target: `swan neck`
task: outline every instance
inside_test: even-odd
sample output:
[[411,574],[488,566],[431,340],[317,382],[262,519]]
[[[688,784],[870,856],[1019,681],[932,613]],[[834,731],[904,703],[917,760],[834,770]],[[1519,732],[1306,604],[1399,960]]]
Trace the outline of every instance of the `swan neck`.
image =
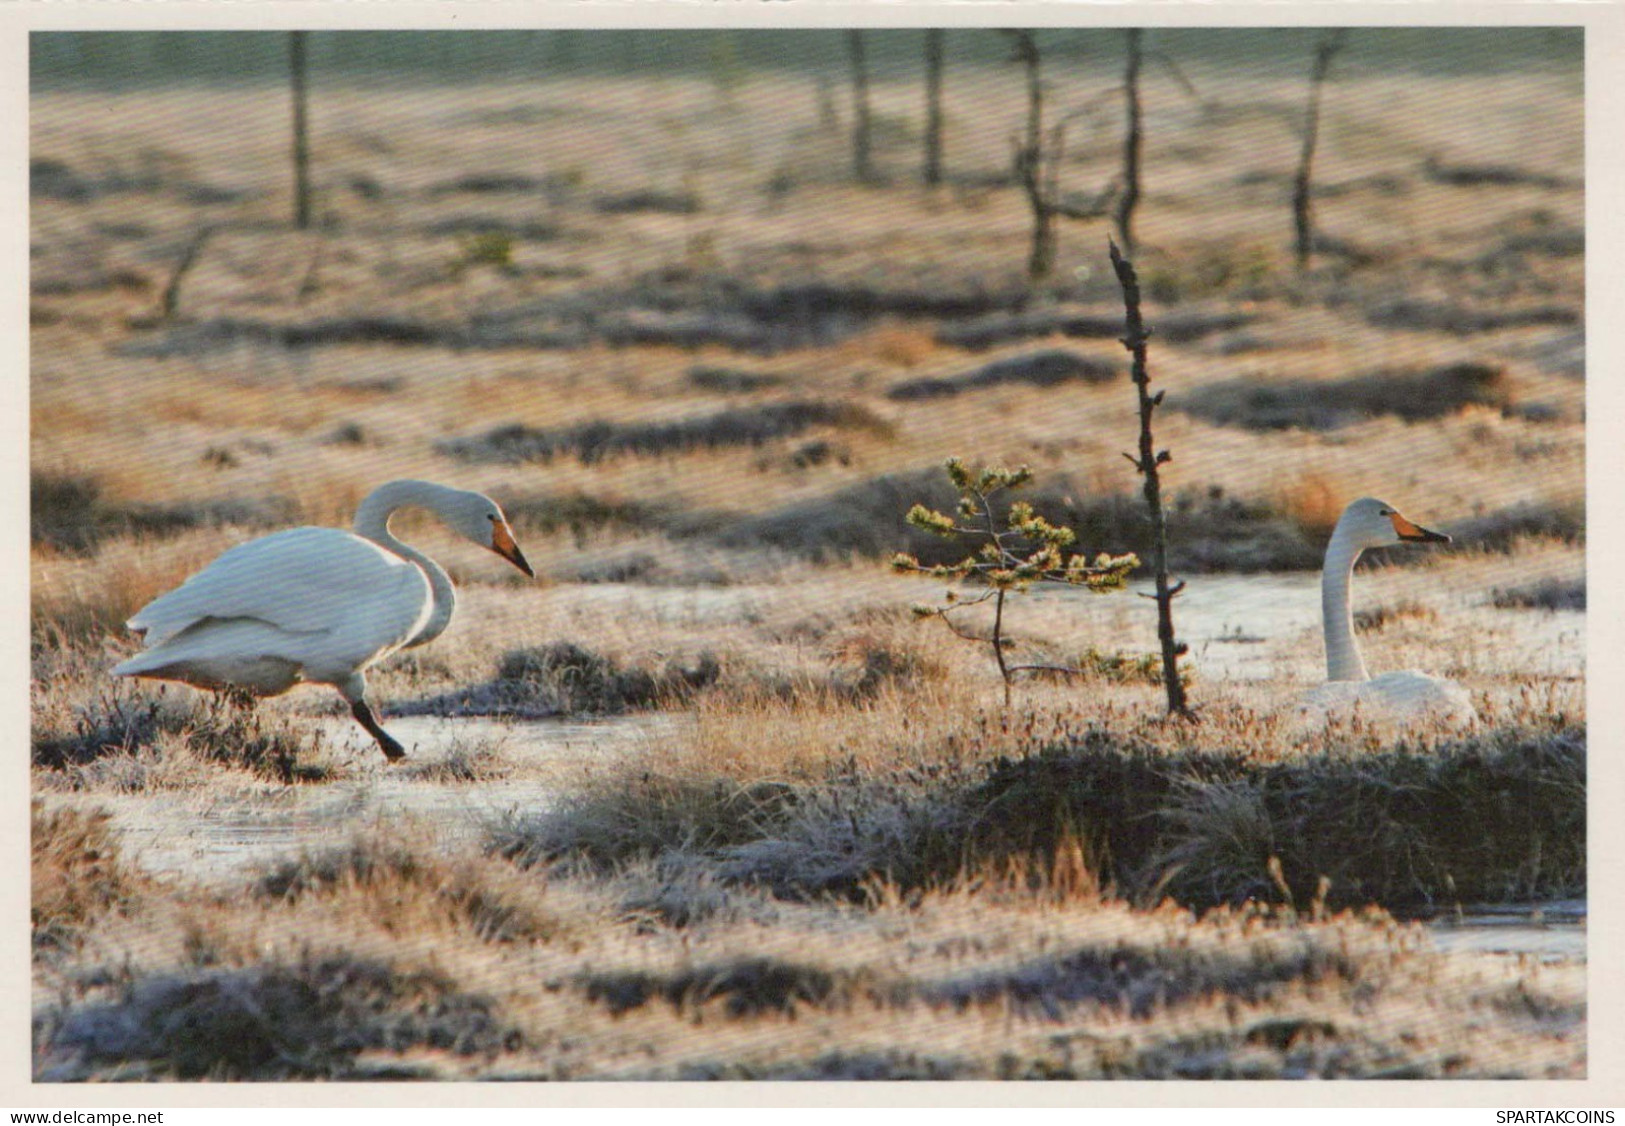
[[1353,567],[1362,550],[1340,527],[1333,535],[1324,563],[1322,577],[1323,627],[1326,649],[1328,681],[1362,681],[1370,679],[1355,639],[1350,594]]
[[388,527],[395,510],[411,506],[425,507],[443,517],[442,502],[453,490],[426,482],[404,480],[391,482],[376,489],[359,506],[353,527],[357,534],[410,561],[423,571],[431,586],[432,612],[424,628],[407,643],[407,647],[421,645],[439,636],[448,627],[455,608],[455,589],[448,574],[430,557],[395,537]]

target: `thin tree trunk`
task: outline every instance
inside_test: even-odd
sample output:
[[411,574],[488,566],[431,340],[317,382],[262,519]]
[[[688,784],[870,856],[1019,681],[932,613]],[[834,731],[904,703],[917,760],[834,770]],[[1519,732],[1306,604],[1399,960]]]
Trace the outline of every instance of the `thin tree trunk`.
[[945,31],[939,28],[932,28],[925,31],[925,51],[927,112],[923,177],[925,184],[934,187],[940,184],[942,176],[942,85]]
[[1040,55],[1032,33],[1025,31],[1008,32],[1013,37],[1018,60],[1025,66],[1028,90],[1028,113],[1024,140],[1016,152],[1016,173],[1028,197],[1033,216],[1033,230],[1028,270],[1030,280],[1037,281],[1047,276],[1052,269],[1055,255],[1054,212],[1044,187],[1042,175],[1042,119],[1043,109]]
[[1134,255],[1133,217],[1140,195],[1140,170],[1142,138],[1141,108],[1139,94],[1139,75],[1141,67],[1141,29],[1128,29],[1127,34],[1127,61],[1124,85],[1126,108],[1126,126],[1124,143],[1122,176],[1123,190],[1118,202],[1115,220],[1119,238],[1127,254]]
[[1154,409],[1161,403],[1164,392],[1150,395],[1146,348],[1148,336],[1141,317],[1139,287],[1134,267],[1113,242],[1110,246],[1111,259],[1125,297],[1126,333],[1122,342],[1132,355],[1132,376],[1138,392],[1140,424],[1139,458],[1129,457],[1144,478],[1144,494],[1151,517],[1153,535],[1152,554],[1158,609],[1158,630],[1169,713],[1192,719],[1177,662],[1185,647],[1176,641],[1171,612],[1172,600],[1183,588],[1183,582],[1170,586],[1167,571],[1166,519],[1161,497],[1158,466],[1172,459],[1166,450],[1155,452],[1151,421]]
[[309,150],[307,112],[306,31],[289,32],[289,56],[293,111],[293,158],[295,185],[294,223],[297,229],[304,230],[310,227]]
[[853,137],[854,175],[861,183],[873,183],[874,175],[871,159],[871,121],[864,38],[862,30],[852,29],[847,32],[848,46],[852,70],[854,113]]
[[1313,65],[1298,168],[1294,179],[1293,208],[1297,267],[1301,271],[1309,267],[1313,246],[1312,191],[1311,186],[1312,166],[1317,144],[1321,91],[1333,58],[1343,45],[1344,32],[1338,31],[1323,39],[1317,47]]
[[820,75],[817,80],[817,94],[820,128],[826,132],[835,133],[840,130],[840,121],[832,79],[825,75]]
[[1006,663],[1003,651],[1002,624],[1002,613],[1006,591],[1002,588],[997,591],[995,599],[995,613],[991,640],[1003,684],[1004,704],[1008,708],[1011,702],[1012,682],[1012,674]]

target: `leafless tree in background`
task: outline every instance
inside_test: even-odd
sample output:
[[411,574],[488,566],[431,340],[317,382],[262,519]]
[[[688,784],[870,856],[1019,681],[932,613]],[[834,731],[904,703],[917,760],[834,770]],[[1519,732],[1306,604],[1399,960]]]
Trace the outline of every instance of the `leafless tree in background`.
[[1029,277],[1035,280],[1047,276],[1052,268],[1055,251],[1054,216],[1041,181],[1043,93],[1041,75],[1041,60],[1035,38],[1030,31],[1011,31],[1016,59],[1025,67],[1028,91],[1028,109],[1024,139],[1017,149],[1015,160],[1016,173],[1028,196],[1034,222],[1028,266]]
[[851,62],[854,112],[853,137],[854,175],[861,183],[872,183],[875,178],[871,157],[871,120],[864,37],[862,30],[852,29],[847,32],[848,51]]
[[1313,250],[1313,223],[1311,211],[1311,174],[1317,141],[1321,91],[1334,57],[1346,44],[1347,30],[1341,29],[1330,33],[1317,45],[1312,71],[1299,163],[1294,181],[1293,200],[1297,266],[1300,271],[1308,268]]
[[923,178],[925,184],[934,187],[940,184],[942,175],[942,82],[945,42],[945,30],[938,28],[932,28],[925,31],[925,76],[927,108]]
[[1033,282],[1047,277],[1053,268],[1056,248],[1055,216],[1079,219],[1100,218],[1118,187],[1114,184],[1089,206],[1074,206],[1063,201],[1059,191],[1058,174],[1064,148],[1065,118],[1052,131],[1046,151],[1043,123],[1043,90],[1040,54],[1035,37],[1031,31],[1013,30],[1004,32],[1012,39],[1015,60],[1025,68],[1028,96],[1028,109],[1024,133],[1015,143],[1015,174],[1028,198],[1034,221],[1028,268],[1028,276]]
[[308,140],[306,31],[289,32],[289,58],[293,116],[293,158],[295,185],[294,218],[296,229],[305,230],[310,226],[309,144]]
[[1139,77],[1141,66],[1141,29],[1127,29],[1127,60],[1123,90],[1126,104],[1126,122],[1121,179],[1121,190],[1114,219],[1119,239],[1128,255],[1132,256],[1135,249],[1132,227],[1134,214],[1140,195],[1139,177],[1142,142],[1141,108],[1139,94]]

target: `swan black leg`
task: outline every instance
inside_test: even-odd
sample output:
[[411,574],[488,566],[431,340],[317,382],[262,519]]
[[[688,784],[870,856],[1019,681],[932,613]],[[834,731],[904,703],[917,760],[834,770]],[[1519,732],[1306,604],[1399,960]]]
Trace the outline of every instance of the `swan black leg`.
[[404,758],[406,753],[403,747],[380,726],[368,704],[363,700],[356,700],[352,705],[352,715],[378,743],[387,759],[394,761]]

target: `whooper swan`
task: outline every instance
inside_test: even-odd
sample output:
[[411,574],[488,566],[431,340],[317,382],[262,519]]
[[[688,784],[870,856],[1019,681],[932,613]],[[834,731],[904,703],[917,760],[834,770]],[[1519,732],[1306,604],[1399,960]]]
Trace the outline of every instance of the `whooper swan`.
[[501,556],[528,576],[534,576],[499,506],[483,495],[416,480],[394,480],[376,489],[358,506],[353,533],[333,528],[301,526],[232,547],[177,588],[153,600],[126,623],[143,637],[144,650],[114,668],[113,674],[179,681],[203,688],[240,690],[255,696],[275,696],[302,682],[332,685],[351,705],[352,714],[392,761],[405,756],[403,747],[382,729],[366,699],[365,669],[401,649],[421,645],[440,635],[449,625],[455,605],[454,588],[446,572],[429,557],[396,539],[387,527],[394,511],[410,505],[428,509],[459,534]]
[[1448,543],[1451,537],[1417,526],[1384,501],[1368,497],[1354,501],[1344,511],[1332,535],[1325,558],[1322,575],[1322,606],[1328,682],[1313,690],[1305,704],[1306,713],[1358,713],[1376,720],[1439,719],[1456,725],[1477,719],[1467,692],[1458,685],[1411,669],[1370,677],[1356,643],[1350,601],[1350,586],[1355,562],[1365,549],[1409,543]]

